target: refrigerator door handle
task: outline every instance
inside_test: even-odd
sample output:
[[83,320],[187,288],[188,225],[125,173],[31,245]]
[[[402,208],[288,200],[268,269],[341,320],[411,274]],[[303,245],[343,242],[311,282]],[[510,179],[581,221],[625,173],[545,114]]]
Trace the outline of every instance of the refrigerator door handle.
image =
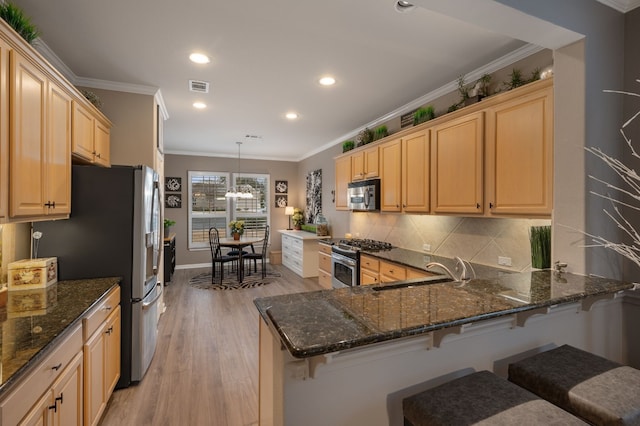
[[149,308],[151,306],[155,304],[158,299],[162,296],[162,290],[156,291],[157,294],[156,295],[150,302],[144,302],[142,305],[142,309],[145,310]]

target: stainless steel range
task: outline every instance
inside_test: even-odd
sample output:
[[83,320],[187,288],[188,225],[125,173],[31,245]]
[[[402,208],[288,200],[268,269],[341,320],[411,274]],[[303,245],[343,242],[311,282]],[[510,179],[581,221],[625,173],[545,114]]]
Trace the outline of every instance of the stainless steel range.
[[368,251],[373,252],[383,250],[391,250],[393,247],[390,243],[368,239],[345,239],[340,241],[332,246],[332,284],[333,288],[349,287],[360,285],[360,255],[361,251]]

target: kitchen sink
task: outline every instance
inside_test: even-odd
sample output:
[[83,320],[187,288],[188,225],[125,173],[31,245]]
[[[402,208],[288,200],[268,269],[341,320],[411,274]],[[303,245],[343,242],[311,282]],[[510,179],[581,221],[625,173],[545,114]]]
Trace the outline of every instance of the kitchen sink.
[[441,283],[450,282],[454,282],[451,278],[443,276],[438,278],[430,279],[418,278],[401,282],[384,285],[380,285],[372,287],[372,290],[377,291],[383,291],[396,289],[401,288],[410,288],[427,285]]

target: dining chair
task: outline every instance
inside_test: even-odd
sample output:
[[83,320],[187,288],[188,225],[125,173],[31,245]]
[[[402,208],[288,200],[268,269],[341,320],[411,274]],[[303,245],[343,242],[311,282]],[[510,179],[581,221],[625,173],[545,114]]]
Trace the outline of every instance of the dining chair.
[[[261,252],[254,252],[243,254],[243,260],[247,259],[246,260],[250,263],[252,259],[254,263],[254,272],[257,272],[257,268],[256,263],[259,259],[261,262],[261,271],[263,280],[266,276],[266,260],[267,250],[269,239],[269,225],[265,225],[264,238],[262,242],[262,248]],[[251,264],[249,263],[249,271],[251,268]]]
[[[211,251],[212,261],[212,282],[213,284],[216,272],[216,265],[220,263],[220,284],[222,284],[223,276],[224,264],[230,262],[235,262],[239,260],[239,258],[236,254],[235,256],[227,254],[223,256],[221,249],[219,237],[219,232],[217,228],[213,227],[209,229],[209,239]],[[240,270],[238,267],[238,277],[239,279]]]

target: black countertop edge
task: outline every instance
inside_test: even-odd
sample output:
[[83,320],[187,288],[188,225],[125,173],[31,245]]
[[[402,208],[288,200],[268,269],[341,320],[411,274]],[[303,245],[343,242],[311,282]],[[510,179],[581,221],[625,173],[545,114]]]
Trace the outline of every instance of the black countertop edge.
[[75,327],[89,311],[102,301],[102,300],[112,289],[120,284],[122,277],[108,277],[106,278],[71,280],[63,281],[58,281],[55,285],[80,285],[88,283],[101,281],[112,284],[84,310],[78,315],[59,332],[24,364],[5,381],[0,384],[0,399],[13,389],[14,385],[18,383],[22,378],[30,373],[33,367],[39,363],[44,358],[62,341],[72,332]]

